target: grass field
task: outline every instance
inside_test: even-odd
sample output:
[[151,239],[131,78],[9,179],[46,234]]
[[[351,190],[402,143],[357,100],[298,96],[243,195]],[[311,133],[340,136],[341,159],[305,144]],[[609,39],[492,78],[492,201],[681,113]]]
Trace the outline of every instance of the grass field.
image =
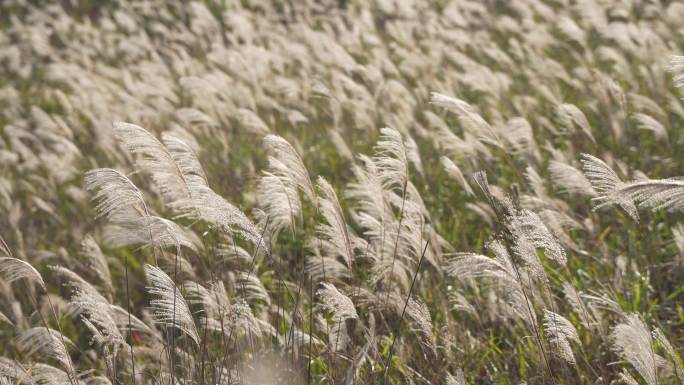
[[664,0],[357,0],[57,1],[3,0],[0,9],[0,384],[338,384],[537,384],[684,384],[684,150],[684,32],[684,3]]

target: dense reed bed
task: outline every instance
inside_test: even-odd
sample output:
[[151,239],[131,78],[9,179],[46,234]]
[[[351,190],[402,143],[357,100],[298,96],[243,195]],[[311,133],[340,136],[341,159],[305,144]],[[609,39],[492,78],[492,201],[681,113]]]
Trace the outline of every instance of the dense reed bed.
[[683,384],[684,332],[684,123],[684,46],[684,4],[676,1],[620,0],[413,0],[195,1],[189,2],[4,0],[0,10],[0,384],[450,384]]

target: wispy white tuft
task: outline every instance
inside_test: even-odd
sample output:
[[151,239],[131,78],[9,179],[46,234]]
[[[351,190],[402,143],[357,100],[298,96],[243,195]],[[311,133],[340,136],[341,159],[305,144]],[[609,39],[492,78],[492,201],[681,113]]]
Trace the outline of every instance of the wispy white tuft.
[[1,312],[0,313],[0,322],[9,324],[10,326],[14,326],[14,324],[6,315]]
[[638,215],[634,202],[638,202],[639,206],[655,209],[666,209],[670,211],[684,211],[684,180],[678,178],[637,180],[630,182],[622,182],[611,168],[600,160],[590,155],[582,154],[585,174],[599,193],[598,197],[591,199],[598,203],[597,208],[610,204],[616,203],[622,206],[634,220],[638,220]]
[[244,299],[251,301],[258,301],[270,306],[271,301],[270,294],[258,276],[254,274],[248,274],[240,271],[237,281],[237,285],[240,293],[244,293]]
[[345,197],[354,201],[359,211],[371,217],[378,223],[382,224],[391,215],[389,204],[385,198],[386,194],[382,185],[382,179],[378,169],[372,159],[362,154],[359,158],[363,165],[357,165],[353,168],[356,179],[356,182],[352,183],[345,192]]
[[579,316],[579,318],[584,326],[588,329],[593,329],[596,325],[596,321],[586,307],[581,298],[575,287],[568,281],[564,282],[562,287],[564,296],[566,300],[570,305],[575,313]]
[[17,338],[17,343],[18,347],[29,355],[40,353],[59,362],[64,368],[68,370],[72,367],[71,360],[66,344],[73,345],[69,339],[56,330],[44,327],[34,327],[21,332]]
[[173,206],[182,211],[184,216],[195,219],[203,220],[219,227],[224,231],[247,240],[255,244],[266,245],[261,238],[261,232],[247,217],[243,212],[218,194],[209,186],[206,176],[194,150],[181,139],[171,134],[163,134],[163,141],[181,175],[184,186],[187,190],[185,198],[180,198],[174,201]]
[[477,135],[479,140],[501,148],[505,148],[503,140],[492,126],[469,104],[463,100],[448,96],[434,92],[431,95],[431,103],[438,106],[446,109],[454,113],[458,116],[460,122],[464,129],[472,134]]
[[124,338],[121,334],[116,322],[114,314],[108,301],[98,293],[94,288],[87,286],[80,285],[71,299],[71,303],[77,307],[79,311],[98,333],[97,338],[98,345],[105,345],[115,356],[115,351],[121,346],[125,344]]
[[181,199],[187,199],[189,192],[188,183],[180,169],[167,149],[158,139],[145,129],[136,125],[122,122],[114,122],[114,128],[117,138],[127,149],[131,153],[136,156],[136,163],[140,169],[150,174],[154,182],[157,186],[162,196],[167,203],[173,203]]
[[87,264],[91,271],[95,273],[107,290],[108,293],[113,293],[112,280],[111,274],[106,257],[101,250],[99,246],[93,238],[92,236],[88,235],[82,240],[80,254],[88,260]]
[[393,128],[385,127],[380,130],[381,134],[379,139],[374,149],[375,154],[373,160],[380,176],[382,178],[383,186],[388,189],[393,188],[403,189],[409,180],[409,151],[406,146],[400,132]]
[[684,56],[672,55],[670,62],[670,69],[674,74],[674,85],[681,90],[684,88]]
[[317,183],[321,192],[321,196],[319,202],[319,211],[327,223],[320,223],[316,228],[322,250],[327,257],[342,257],[350,270],[354,261],[354,246],[352,242],[351,230],[346,223],[343,212],[334,189],[323,177],[319,177]]
[[496,241],[490,243],[487,247],[495,254],[494,258],[472,253],[459,253],[449,261],[445,270],[448,275],[465,283],[472,279],[478,279],[487,278],[496,283],[497,297],[506,304],[516,317],[526,320],[531,325],[536,324],[536,319],[530,318],[527,309],[528,303],[522,290],[522,286],[518,281],[513,263],[504,245]]
[[266,123],[254,112],[248,109],[241,108],[237,110],[237,115],[236,117],[241,126],[247,131],[254,134],[259,135],[266,135],[270,133],[270,130]]
[[[31,378],[36,384],[47,385],[67,385],[73,383],[73,376],[70,377],[68,373],[60,369],[53,366],[41,363],[36,363],[31,370]],[[80,384],[81,380],[76,383]]]
[[217,226],[222,230],[240,237],[249,241],[256,245],[260,244],[263,248],[266,245],[261,237],[261,232],[247,217],[242,211],[212,190],[209,186],[199,184],[193,187],[193,198],[194,206],[197,211],[196,217]]
[[446,379],[446,384],[449,385],[467,385],[464,374],[462,369],[458,369],[455,376],[454,376],[449,373],[447,374]]
[[15,381],[3,383],[3,385],[8,384],[18,384],[20,379],[31,385],[33,384],[31,376],[23,366],[18,362],[14,360],[4,357],[0,357],[0,383],[2,383],[2,380],[13,380]]
[[145,265],[145,271],[148,283],[147,291],[156,298],[151,301],[151,310],[154,318],[154,322],[165,327],[172,327],[178,329],[187,335],[197,344],[199,344],[199,338],[192,314],[187,303],[171,278],[164,272],[160,268],[149,265]]
[[622,380],[623,383],[627,385],[640,385],[638,381],[625,369],[623,369],[618,375],[619,379]]
[[591,200],[596,203],[595,210],[607,205],[616,204],[620,205],[635,221],[638,221],[639,216],[635,205],[633,201],[618,192],[626,185],[609,166],[601,160],[589,154],[582,154],[581,159],[585,175],[598,195]]
[[321,301],[321,307],[332,314],[332,328],[331,339],[332,349],[335,351],[343,350],[346,346],[349,338],[346,331],[346,320],[351,319],[358,319],[358,315],[351,299],[339,291],[334,285],[327,283],[323,283],[321,288],[316,292]]
[[574,131],[574,125],[577,125],[586,136],[593,142],[595,142],[592,132],[592,130],[586,117],[582,111],[576,106],[572,104],[562,104],[557,107],[556,112],[562,126],[570,131]]
[[514,247],[521,257],[528,262],[532,260],[537,261],[538,258],[534,250],[525,250],[525,243],[527,242],[534,248],[540,248],[544,250],[546,257],[563,266],[567,263],[567,259],[565,251],[556,238],[546,226],[539,215],[529,210],[522,210],[509,218],[509,229],[513,233],[515,246]]
[[[411,297],[406,305],[405,315],[406,319],[412,323],[420,336],[422,344],[430,349],[434,349],[433,322],[428,307],[422,300]],[[401,301],[401,309],[397,309],[400,316],[403,308],[403,301]]]
[[667,130],[663,125],[650,115],[642,113],[636,113],[632,116],[636,121],[638,128],[644,130],[651,131],[655,134],[656,139],[664,141],[668,141],[668,134]]
[[85,189],[94,194],[92,199],[96,202],[96,210],[99,217],[105,217],[113,221],[119,221],[123,222],[149,215],[148,211],[141,192],[128,178],[117,170],[106,168],[89,170],[85,175]]
[[177,247],[184,246],[193,250],[197,250],[197,241],[194,234],[181,227],[173,221],[163,218],[155,216],[146,216],[123,222],[115,222],[105,227],[105,241],[112,247],[121,247],[140,244],[152,247]]
[[280,136],[274,135],[267,135],[264,139],[264,143],[270,155],[281,163],[285,167],[288,174],[291,178],[304,193],[311,202],[315,202],[315,191],[311,180],[302,158],[290,143]]
[[2,257],[0,260],[0,272],[8,283],[11,283],[21,279],[26,279],[37,283],[45,290],[46,286],[40,273],[29,263],[15,258],[7,257]]
[[[277,231],[283,228],[289,227],[294,234],[295,222],[301,213],[301,203],[296,184],[287,179],[267,171],[260,178],[257,184],[257,192],[259,205],[264,211],[268,215],[269,227]],[[269,162],[273,164],[280,161],[272,157]]]
[[563,191],[572,194],[579,194],[594,197],[597,195],[590,182],[581,171],[570,165],[557,161],[551,161],[548,168],[550,173],[553,184],[559,187]]
[[129,314],[127,310],[115,305],[110,305],[113,317],[118,327],[122,334],[132,331],[138,332],[155,338],[157,341],[161,341],[162,338],[158,331],[149,326],[144,322],[132,314]]
[[651,334],[646,326],[637,314],[629,314],[622,323],[618,324],[613,330],[611,334],[611,338],[614,350],[625,360],[631,364],[634,368],[649,385],[656,385],[658,381],[657,365],[656,356],[653,350],[653,343]]
[[443,166],[448,175],[454,179],[463,189],[468,195],[473,196],[474,192],[464,176],[460,169],[452,160],[445,156],[440,158],[440,159]]
[[666,209],[670,211],[684,211],[684,180],[671,178],[669,179],[650,179],[642,181],[635,181],[624,184],[616,193],[638,202],[639,206],[651,208],[655,210],[660,209]]
[[544,332],[552,349],[555,354],[569,364],[575,365],[576,361],[571,346],[571,342],[580,343],[580,339],[574,326],[570,321],[556,313],[552,312],[548,310],[544,310],[544,320],[543,324]]
[[657,341],[661,349],[666,353],[670,360],[673,364],[674,372],[675,376],[680,380],[684,379],[684,362],[673,345],[671,343],[660,328],[655,328],[652,333],[653,338]]

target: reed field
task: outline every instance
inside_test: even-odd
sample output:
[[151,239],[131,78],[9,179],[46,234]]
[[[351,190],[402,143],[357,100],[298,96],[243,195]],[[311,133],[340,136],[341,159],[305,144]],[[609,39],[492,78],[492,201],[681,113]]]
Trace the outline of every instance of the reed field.
[[75,0],[0,0],[0,385],[233,385],[451,385],[500,384],[683,385],[684,378],[684,55],[684,2],[664,0],[230,0],[171,1]]

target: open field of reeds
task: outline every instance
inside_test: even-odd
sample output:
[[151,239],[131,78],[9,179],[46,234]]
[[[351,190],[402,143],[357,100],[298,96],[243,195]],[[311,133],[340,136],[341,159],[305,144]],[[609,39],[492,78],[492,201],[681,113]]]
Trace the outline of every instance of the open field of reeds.
[[2,0],[0,4],[0,385],[265,385],[440,385],[493,384],[684,385],[684,63],[684,7],[684,2],[664,0],[219,0],[188,1]]

